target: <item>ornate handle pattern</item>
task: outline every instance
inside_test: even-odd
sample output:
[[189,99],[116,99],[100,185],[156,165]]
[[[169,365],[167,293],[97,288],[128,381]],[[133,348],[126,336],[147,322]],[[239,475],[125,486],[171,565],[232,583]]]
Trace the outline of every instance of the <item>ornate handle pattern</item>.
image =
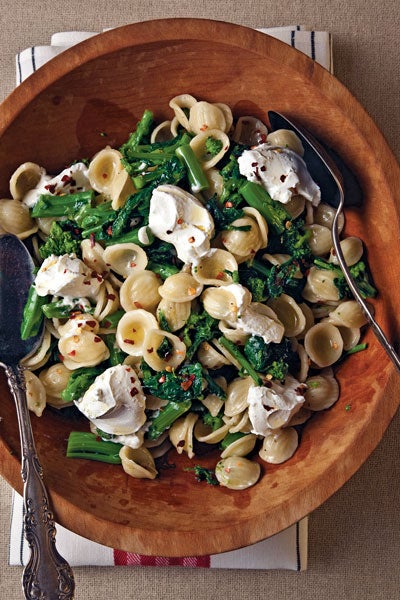
[[16,406],[20,433],[22,462],[21,472],[24,483],[24,503],[25,511],[24,530],[31,552],[30,559],[24,570],[22,581],[25,598],[31,600],[73,600],[75,587],[73,573],[68,563],[57,551],[55,542],[56,530],[53,515],[50,509],[48,496],[43,479],[43,471],[36,452],[27,404],[24,371],[20,365],[6,366],[9,386],[14,397]]

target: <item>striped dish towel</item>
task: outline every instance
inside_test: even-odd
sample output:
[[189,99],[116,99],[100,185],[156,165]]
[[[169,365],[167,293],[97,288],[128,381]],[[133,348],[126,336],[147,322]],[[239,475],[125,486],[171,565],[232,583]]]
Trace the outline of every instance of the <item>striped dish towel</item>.
[[[149,556],[113,549],[89,540],[70,531],[57,524],[57,549],[72,567],[82,566],[173,566],[214,568],[251,569],[284,569],[302,571],[307,568],[307,536],[308,520],[306,518],[283,531],[265,540],[245,548],[215,555],[205,556],[167,557]],[[9,564],[13,566],[25,565],[29,558],[30,551],[23,532],[23,501],[21,496],[13,491],[12,496],[12,512],[10,532]]]
[[[141,555],[109,548],[86,539],[69,531],[61,526],[57,525],[57,547],[72,567],[89,565],[102,566],[178,566],[191,567],[271,569],[287,569],[299,571],[307,569],[308,522],[306,518],[282,532],[263,541],[242,549],[211,556],[173,558]],[[317,31],[310,31],[305,26],[296,26],[257,29],[282,41],[303,52],[332,72],[332,40],[329,32]],[[53,34],[49,46],[34,46],[21,51],[16,58],[16,79],[17,85],[48,61],[69,47],[97,34],[96,32],[61,32]],[[29,557],[29,549],[23,533],[23,502],[21,496],[13,491],[9,557],[9,565],[25,565]]]
[[[257,30],[268,34],[288,44],[309,56],[329,71],[333,73],[332,48],[332,40],[330,32],[320,31],[311,31],[301,25],[271,28],[261,28]],[[20,52],[16,57],[16,81],[17,85],[48,61],[69,47],[96,35],[96,32],[57,32],[51,38],[50,45],[29,47]]]

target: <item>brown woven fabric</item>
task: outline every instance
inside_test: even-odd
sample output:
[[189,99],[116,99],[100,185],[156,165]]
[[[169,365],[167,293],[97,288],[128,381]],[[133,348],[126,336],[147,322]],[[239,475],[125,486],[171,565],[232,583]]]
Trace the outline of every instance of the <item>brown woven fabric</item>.
[[[398,598],[400,545],[398,512],[399,500],[399,431],[400,418],[399,414],[392,423],[379,446],[360,470],[343,488],[310,516],[309,531],[309,569],[304,573],[277,571],[227,571],[205,569],[108,567],[110,568],[75,568],[77,587],[76,598],[88,600],[129,599],[202,600],[278,598],[288,600],[394,600]],[[0,13],[0,100],[15,87],[15,54],[30,45],[48,44],[52,32],[74,30],[98,31],[104,28],[152,18],[183,16],[216,18],[255,27],[264,27],[302,24],[317,29],[330,31],[333,35],[335,74],[361,102],[380,128],[396,155],[400,156],[399,126],[400,58],[398,47],[398,0],[382,0],[378,4],[369,0],[332,0],[328,3],[311,0],[297,0],[287,3],[258,0],[224,2],[201,0],[184,2],[173,0],[163,3],[152,0],[123,0],[87,2],[51,0],[3,0]],[[20,568],[7,566],[7,557],[11,492],[8,485],[0,479],[0,598],[12,600],[21,598]]]

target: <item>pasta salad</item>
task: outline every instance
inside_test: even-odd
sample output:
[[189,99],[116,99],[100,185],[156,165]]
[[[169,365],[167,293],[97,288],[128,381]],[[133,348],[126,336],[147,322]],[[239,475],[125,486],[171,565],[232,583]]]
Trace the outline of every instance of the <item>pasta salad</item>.
[[[34,162],[22,163],[9,180],[12,199],[0,200],[0,217],[3,229],[29,242],[38,269],[24,311],[21,336],[25,339],[37,333],[44,322],[44,336],[38,351],[24,362],[29,408],[40,417],[46,405],[60,410],[70,406],[88,419],[88,432],[71,432],[66,455],[120,464],[131,477],[154,479],[160,474],[159,459],[172,449],[197,462],[197,447],[220,448],[220,457],[212,472],[196,464],[196,477],[234,489],[244,489],[259,481],[262,463],[280,464],[290,459],[298,448],[300,427],[317,411],[326,410],[339,399],[339,387],[333,368],[347,355],[366,348],[359,340],[366,318],[352,297],[332,249],[331,225],[335,214],[306,168],[301,141],[291,130],[269,131],[263,122],[252,116],[233,117],[230,107],[222,103],[208,103],[185,93],[170,100],[171,120],[157,124],[149,108],[120,148],[105,147],[89,160],[78,160],[55,176]],[[346,262],[365,298],[377,294],[369,278],[361,239],[343,236],[341,244]]]

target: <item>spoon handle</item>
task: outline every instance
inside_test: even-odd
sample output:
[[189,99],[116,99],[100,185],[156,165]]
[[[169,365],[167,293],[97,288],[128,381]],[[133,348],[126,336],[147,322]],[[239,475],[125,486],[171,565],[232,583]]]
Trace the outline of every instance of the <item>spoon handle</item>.
[[50,509],[48,496],[43,479],[43,471],[36,452],[27,403],[24,370],[20,365],[6,366],[6,372],[10,388],[15,400],[20,434],[22,462],[21,472],[24,485],[24,506],[25,510],[24,525],[24,530],[31,552],[30,558],[23,572],[22,585],[26,600],[72,600],[74,596],[74,579],[72,571],[68,563],[57,551],[55,542],[56,532],[53,514]]

